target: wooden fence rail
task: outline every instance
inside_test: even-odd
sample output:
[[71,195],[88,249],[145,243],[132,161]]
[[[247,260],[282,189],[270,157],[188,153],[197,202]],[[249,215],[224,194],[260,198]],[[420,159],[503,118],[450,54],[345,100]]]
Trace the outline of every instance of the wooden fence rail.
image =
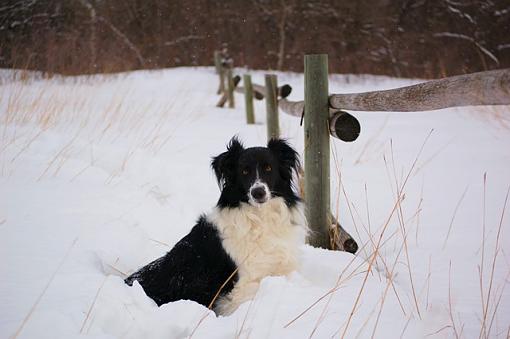
[[[360,133],[360,125],[356,118],[348,113],[338,110],[343,109],[358,111],[378,111],[407,112],[428,111],[452,107],[490,105],[510,105],[510,69],[502,69],[445,78],[394,89],[361,93],[335,94],[329,96],[329,118],[330,134],[344,141],[354,141]],[[279,108],[287,114],[298,117],[302,117],[305,110],[305,101],[290,101],[284,98],[279,101]]]
[[[330,117],[339,109],[358,111],[380,111],[403,112],[412,112],[436,110],[452,107],[490,105],[510,105],[510,69],[502,69],[500,70],[488,71],[450,77],[394,89],[360,93],[338,94],[333,94],[329,96]],[[296,116],[302,116],[304,109],[305,101],[289,101],[285,99],[279,101],[279,106],[285,113]]]
[[395,89],[351,94],[332,94],[329,99],[331,108],[365,111],[382,111],[403,112],[426,111],[441,109],[451,107],[489,105],[510,105],[510,69],[502,69],[500,70],[488,71],[450,77]]
[[[259,87],[264,87],[256,84],[252,84],[253,97],[257,100],[263,100],[264,98],[264,93],[259,91],[258,88]],[[243,86],[236,87],[235,92],[243,94],[246,90],[246,86],[247,85]]]

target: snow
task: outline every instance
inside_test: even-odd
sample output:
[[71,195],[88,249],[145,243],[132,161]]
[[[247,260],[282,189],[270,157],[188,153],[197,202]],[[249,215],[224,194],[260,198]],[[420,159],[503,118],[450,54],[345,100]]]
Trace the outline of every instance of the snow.
[[[236,109],[215,108],[217,77],[211,68],[178,68],[169,70],[132,72],[123,74],[43,79],[40,75],[21,77],[8,70],[0,70],[0,137],[0,337],[35,338],[143,338],[251,338],[404,337],[479,337],[506,338],[510,324],[510,300],[509,215],[502,215],[510,181],[510,114],[508,107],[455,108],[431,112],[406,113],[354,112],[363,126],[359,139],[351,144],[332,140],[332,209],[361,247],[357,256],[304,246],[300,269],[288,277],[265,277],[254,300],[246,303],[230,316],[217,317],[203,306],[186,300],[157,307],[137,284],[128,288],[120,278],[163,254],[191,229],[200,214],[211,210],[218,198],[219,190],[209,166],[210,158],[224,151],[226,143],[236,133],[249,147],[266,143],[265,102],[256,102],[257,125],[246,125],[243,98],[236,93]],[[414,80],[370,76],[332,75],[329,83],[332,94],[391,88],[418,82]],[[304,137],[298,119],[280,113],[281,132],[302,154]],[[289,99],[303,99],[303,74],[278,73],[279,83],[290,83],[295,90]],[[264,72],[251,72],[254,83],[262,84]],[[372,267],[371,258],[379,238],[381,246]],[[398,191],[402,191],[400,206],[396,204]]]

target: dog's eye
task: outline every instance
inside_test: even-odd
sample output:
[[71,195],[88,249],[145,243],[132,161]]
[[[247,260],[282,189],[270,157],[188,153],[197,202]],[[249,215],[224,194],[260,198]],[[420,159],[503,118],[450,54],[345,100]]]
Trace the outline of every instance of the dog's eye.
[[243,175],[248,175],[249,172],[248,169],[243,169],[242,172]]
[[266,165],[265,167],[265,171],[268,172],[272,171],[272,167],[270,165]]

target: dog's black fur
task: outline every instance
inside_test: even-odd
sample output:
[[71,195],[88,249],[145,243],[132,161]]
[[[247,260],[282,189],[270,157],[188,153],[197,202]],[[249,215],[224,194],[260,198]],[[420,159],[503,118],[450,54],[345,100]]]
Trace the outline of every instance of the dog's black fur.
[[[230,293],[239,277],[236,272],[237,265],[227,253],[222,244],[222,239],[217,227],[203,215],[189,233],[182,239],[164,256],[150,263],[124,280],[130,286],[136,279],[148,295],[159,305],[182,299],[192,300],[209,307],[218,292],[220,297]],[[217,209],[241,208],[241,202],[255,204],[263,203],[273,197],[282,197],[289,208],[294,206],[301,200],[294,192],[292,184],[293,172],[299,168],[298,155],[286,141],[279,139],[269,141],[267,147],[256,147],[245,149],[239,140],[235,137],[230,142],[226,152],[214,157],[211,164],[221,189],[221,194],[217,204]],[[254,187],[254,183],[263,183],[265,189]]]
[[[150,263],[128,277],[125,281],[129,286],[137,279],[147,295],[155,301],[158,306],[175,300],[193,300],[208,307],[215,295],[222,285],[236,269],[236,265],[222,247],[220,237],[215,227],[202,216],[190,232],[182,239],[164,256]],[[225,293],[232,289],[238,277],[234,275],[221,290]]]

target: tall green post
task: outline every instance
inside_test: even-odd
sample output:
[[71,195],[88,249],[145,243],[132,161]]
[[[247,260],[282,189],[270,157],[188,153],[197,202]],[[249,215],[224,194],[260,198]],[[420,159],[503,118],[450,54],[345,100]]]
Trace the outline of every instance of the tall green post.
[[253,88],[251,78],[252,77],[248,74],[244,74],[243,76],[244,90],[245,97],[246,115],[247,124],[254,124],[255,122],[254,112],[253,95]]
[[279,137],[279,120],[278,113],[277,90],[277,79],[276,75],[270,74],[265,74],[265,93],[266,107],[267,117],[266,119],[268,140]]
[[329,115],[328,84],[328,58],[326,54],[318,55],[305,55],[304,63],[305,75],[305,111],[304,115],[305,155],[305,187],[306,215],[311,231],[311,235],[308,241],[312,246],[326,248],[330,247],[329,230],[331,226],[330,199],[330,153],[328,119]]

